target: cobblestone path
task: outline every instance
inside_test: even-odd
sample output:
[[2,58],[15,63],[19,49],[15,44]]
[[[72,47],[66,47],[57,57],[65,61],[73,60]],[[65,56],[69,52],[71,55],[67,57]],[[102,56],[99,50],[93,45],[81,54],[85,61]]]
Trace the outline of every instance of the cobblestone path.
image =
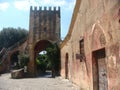
[[63,79],[60,77],[53,78],[45,77],[32,78],[16,79],[12,79],[10,78],[10,74],[2,74],[0,77],[0,90],[80,90],[79,87],[73,84],[69,81],[65,79]]

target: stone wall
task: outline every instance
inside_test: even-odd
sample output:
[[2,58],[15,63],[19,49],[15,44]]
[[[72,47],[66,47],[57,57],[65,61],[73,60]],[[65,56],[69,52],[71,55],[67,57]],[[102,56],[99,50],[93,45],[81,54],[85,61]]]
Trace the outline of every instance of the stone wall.
[[[6,71],[9,71],[11,67],[10,64],[11,66],[11,56],[17,52],[21,52],[25,53],[25,52],[28,53],[28,41],[27,39],[25,42],[19,45],[18,43],[18,46],[14,48],[9,51],[8,52],[7,56],[5,61],[7,62],[5,62],[6,66]],[[26,51],[27,51],[27,52],[26,52]]]
[[[93,59],[93,53],[100,50],[104,48],[106,56],[105,57],[105,61],[107,73],[108,90],[118,90],[120,87],[119,88],[120,80],[120,68],[119,70],[120,64],[120,38],[120,12],[120,1],[118,0],[113,0],[115,1],[109,0],[83,0],[77,0],[73,15],[72,20],[69,31],[66,37],[61,46],[61,76],[65,77],[65,69],[66,71],[65,64],[65,60],[66,60],[65,56],[67,52],[69,56],[68,61],[68,79],[75,83],[81,87],[81,89],[88,90],[92,90],[94,89],[93,78],[93,68],[94,64]],[[82,59],[81,61],[80,46],[80,41],[83,40],[84,40],[84,47],[85,59]],[[79,8],[79,10],[76,9]]]

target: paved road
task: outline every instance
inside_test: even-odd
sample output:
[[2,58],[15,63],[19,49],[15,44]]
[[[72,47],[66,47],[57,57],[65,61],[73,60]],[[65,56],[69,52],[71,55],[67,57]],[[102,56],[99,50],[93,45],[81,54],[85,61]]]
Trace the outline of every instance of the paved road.
[[2,74],[0,77],[0,90],[80,90],[79,87],[73,84],[67,80],[65,79],[60,78],[62,77],[57,77],[54,79],[55,78],[50,78],[46,76],[46,77],[31,78],[17,79],[12,79],[10,78],[10,74]]

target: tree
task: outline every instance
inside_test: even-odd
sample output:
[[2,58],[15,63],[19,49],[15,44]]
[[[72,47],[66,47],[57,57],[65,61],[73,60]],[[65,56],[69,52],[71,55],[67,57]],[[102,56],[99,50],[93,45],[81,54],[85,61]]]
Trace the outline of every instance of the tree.
[[45,72],[46,69],[51,70],[52,70],[52,77],[55,77],[55,75],[59,75],[60,65],[60,51],[59,46],[55,43],[56,44],[52,44],[48,45],[48,46],[45,51],[47,52],[44,54],[39,54],[36,59],[37,68],[38,72],[39,70]]
[[59,74],[60,64],[60,50],[57,44],[56,43],[52,45],[51,45],[46,49],[47,53],[48,64],[50,68],[51,66],[52,69],[52,77],[55,77],[55,74]]
[[28,31],[24,29],[20,28],[16,28],[18,29],[9,27],[7,28],[2,28],[4,29],[0,31],[0,51],[3,47],[7,48],[13,45],[17,42],[23,39],[28,36]]
[[46,71],[47,65],[46,54],[39,54],[36,59],[37,69],[39,73],[44,73]]

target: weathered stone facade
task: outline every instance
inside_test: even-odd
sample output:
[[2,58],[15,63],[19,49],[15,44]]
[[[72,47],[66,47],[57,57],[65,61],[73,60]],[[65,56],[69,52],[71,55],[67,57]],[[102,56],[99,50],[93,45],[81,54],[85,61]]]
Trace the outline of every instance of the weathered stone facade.
[[35,75],[37,71],[36,70],[36,66],[35,59],[37,54],[41,51],[45,49],[49,43],[59,43],[61,39],[60,38],[61,34],[60,36],[60,7],[58,7],[58,10],[55,6],[53,9],[53,11],[51,7],[50,6],[48,11],[46,7],[45,6],[43,11],[42,8],[43,7],[39,7],[39,10],[38,11],[36,6],[33,11],[32,7],[31,6],[30,11],[30,18],[29,33],[29,42],[28,40],[29,51],[30,59],[28,67],[29,72],[33,74],[33,76]]
[[80,86],[81,90],[119,90],[120,88],[120,0],[76,0],[76,5],[74,10],[72,19],[69,31],[64,41],[62,42],[61,47],[61,75],[62,77],[67,78],[74,83],[75,83]]

